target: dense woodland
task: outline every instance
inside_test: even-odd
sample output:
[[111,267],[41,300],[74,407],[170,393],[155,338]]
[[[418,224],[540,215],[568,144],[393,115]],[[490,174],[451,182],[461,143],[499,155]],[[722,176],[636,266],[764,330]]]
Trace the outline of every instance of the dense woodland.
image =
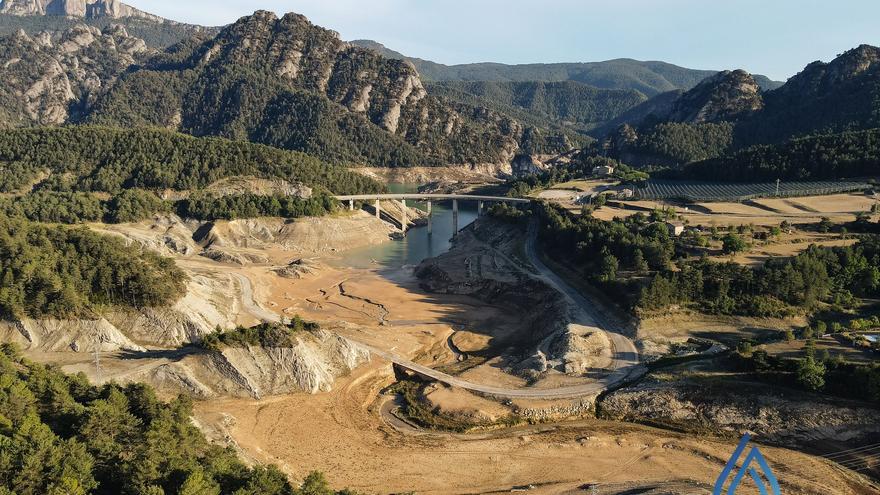
[[772,181],[777,179],[800,180],[817,180],[876,176],[880,171],[880,129],[817,136],[792,140],[779,145],[761,145],[748,148],[731,155],[695,163],[682,171],[679,176],[690,179],[738,181]]
[[601,89],[574,81],[552,82],[528,82],[447,81],[429,84],[427,88],[433,94],[474,106],[484,106],[515,117],[526,123],[540,126],[552,122],[563,128],[586,131],[599,124],[613,119],[646,99],[642,93],[634,90]]
[[678,123],[662,123],[651,127],[647,130],[640,133],[637,143],[625,147],[617,152],[624,156],[631,153],[637,153],[647,157],[652,157],[656,164],[668,165],[689,163],[725,155],[731,148],[733,144],[733,126],[729,123],[686,124]]
[[261,145],[215,138],[195,138],[159,129],[140,129],[126,130],[87,126],[9,130],[0,133],[0,192],[16,192],[36,184],[36,189],[67,192],[99,191],[114,194],[129,188],[191,190],[203,188],[221,179],[234,176],[254,176],[262,178],[279,178],[339,194],[351,194],[382,191],[382,186],[376,182],[340,166],[330,165],[304,153],[285,151]]
[[250,468],[240,461],[234,449],[211,445],[192,422],[192,403],[183,396],[168,403],[160,401],[152,389],[144,384],[91,386],[84,375],[67,376],[54,367],[36,364],[25,360],[8,344],[1,344],[0,350],[0,492],[21,495],[155,495],[170,494],[189,495],[250,494],[273,495],[320,495],[349,494],[331,490],[322,475],[314,472],[306,477],[301,487],[294,488],[283,473],[273,465]]
[[[594,282],[616,295],[634,311],[663,311],[673,305],[691,307],[703,312],[715,314],[762,316],[781,316],[813,313],[823,304],[850,310],[860,297],[877,297],[880,287],[880,237],[863,236],[856,246],[829,248],[812,247],[795,257],[771,259],[758,268],[687,257],[689,236],[673,237],[668,233],[663,212],[654,212],[650,217],[640,214],[607,222],[587,216],[575,217],[553,206],[541,205],[536,208],[540,220],[542,241],[549,252],[567,253],[562,259],[582,268]],[[724,236],[724,249],[730,252],[741,250],[745,241],[734,232]]]
[[140,307],[170,305],[185,293],[185,274],[169,259],[161,257],[141,247],[128,245],[121,239],[101,235],[83,228],[73,228],[38,224],[0,217],[0,312],[4,318],[93,316],[96,310],[106,306]]

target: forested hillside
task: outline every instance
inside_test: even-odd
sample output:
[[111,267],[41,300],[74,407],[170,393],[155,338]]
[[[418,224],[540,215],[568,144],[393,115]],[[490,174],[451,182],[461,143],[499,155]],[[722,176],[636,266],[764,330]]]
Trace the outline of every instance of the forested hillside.
[[191,190],[203,188],[223,178],[234,176],[253,176],[267,178],[279,178],[340,194],[351,194],[381,191],[382,186],[374,181],[340,166],[330,165],[303,153],[280,150],[261,145],[215,138],[197,138],[159,129],[137,129],[127,130],[88,126],[8,130],[0,133],[0,192],[15,192],[32,186],[39,190],[64,191],[96,191],[116,193],[129,188]]
[[414,68],[406,61],[384,58],[375,52],[344,44],[335,33],[313,25],[301,15],[289,14],[278,20],[273,13],[261,11],[240,20],[209,40],[184,42],[125,75],[101,100],[88,118],[90,122],[116,126],[149,125],[172,127],[197,136],[212,135],[251,141],[311,153],[333,162],[395,167],[469,163],[508,163],[528,134],[533,148],[553,148],[556,141],[536,142],[536,137],[547,133],[529,132],[528,126],[499,113],[441,99],[427,94]]
[[612,119],[646,100],[643,94],[634,90],[600,89],[573,81],[553,82],[440,82],[428,84],[428,93],[475,106],[483,106],[512,115],[528,123],[552,122],[561,127],[583,132]]
[[144,384],[91,386],[84,375],[67,376],[54,367],[39,365],[24,359],[7,343],[0,346],[0,443],[0,491],[22,495],[153,495],[166,494],[199,495],[233,494],[288,495],[332,495],[336,492],[329,488],[323,476],[317,473],[309,474],[298,489],[274,465],[247,467],[234,450],[211,445],[192,422],[192,402],[183,396],[168,403],[160,401],[152,389]]
[[[647,102],[619,119],[632,125],[617,127],[604,138],[614,156],[632,164],[679,167],[692,162],[717,158],[714,162],[692,168],[688,173],[709,179],[710,169],[718,172],[711,177],[732,180],[765,180],[778,178],[829,179],[870,174],[869,160],[875,155],[870,133],[861,135],[848,133],[880,128],[880,48],[862,45],[841,55],[830,63],[814,62],[777,90],[759,93],[753,77],[741,71],[729,72],[726,76],[709,79],[670,102]],[[811,138],[806,141],[786,142],[800,138]],[[822,147],[830,149],[830,153],[822,153]]]
[[3,318],[48,317],[62,318],[94,315],[95,310],[109,306],[138,307],[162,306],[171,304],[185,293],[185,276],[170,259],[163,258],[140,247],[127,245],[123,240],[100,235],[83,228],[69,228],[1,218],[0,223],[0,314]]
[[687,179],[720,180],[751,182],[772,181],[777,179],[790,180],[814,180],[867,177],[875,177],[880,174],[880,128],[865,131],[851,132],[796,139],[777,145],[760,145],[751,147],[728,156],[698,162],[686,167],[679,175]]
[[205,27],[173,22],[162,23],[147,19],[131,18],[116,19],[108,17],[102,17],[90,19],[75,18],[64,16],[22,16],[6,14],[0,14],[0,36],[6,36],[21,30],[30,35],[35,35],[43,31],[56,32],[63,32],[82,24],[95,27],[103,31],[114,24],[122,25],[133,36],[144,40],[148,46],[160,49],[168,47],[194,35],[207,35],[216,32],[216,28]]
[[[455,65],[445,65],[421,59],[409,57],[389,49],[379,43],[369,40],[357,40],[352,42],[356,45],[375,50],[390,58],[405,59],[413,63],[425,81],[551,82],[574,81],[604,89],[635,90],[649,96],[678,89],[690,89],[702,80],[716,73],[716,71],[688,69],[664,62],[618,59],[600,62],[507,65],[498,63],[479,63]],[[756,76],[764,89],[772,89],[781,85],[763,76]]]

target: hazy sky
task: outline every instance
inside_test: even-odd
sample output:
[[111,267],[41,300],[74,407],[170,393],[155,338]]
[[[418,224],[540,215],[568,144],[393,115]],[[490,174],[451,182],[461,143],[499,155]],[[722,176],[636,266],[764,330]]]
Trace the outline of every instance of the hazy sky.
[[344,40],[370,38],[405,54],[448,64],[490,61],[508,63],[555,62],[585,62],[627,57],[642,60],[661,60],[683,66],[704,69],[726,69],[741,68],[783,81],[814,60],[830,60],[843,51],[863,43],[880,45],[880,0],[449,0],[127,0],[131,5],[171,19],[214,26],[229,23],[258,9],[302,13],[317,24],[339,32]]

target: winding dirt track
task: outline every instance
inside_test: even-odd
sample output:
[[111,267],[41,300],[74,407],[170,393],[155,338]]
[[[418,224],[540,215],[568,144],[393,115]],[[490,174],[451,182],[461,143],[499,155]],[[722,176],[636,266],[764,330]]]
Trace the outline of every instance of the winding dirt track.
[[[350,341],[360,346],[373,354],[421,376],[467,390],[502,398],[518,398],[546,400],[592,396],[617,387],[643,373],[645,368],[640,366],[638,353],[634,343],[627,337],[611,330],[600,313],[577,291],[570,286],[543,263],[537,255],[535,226],[531,224],[526,245],[526,255],[539,273],[535,276],[563,294],[576,309],[573,323],[601,330],[607,334],[612,343],[613,351],[613,361],[610,373],[598,380],[594,380],[578,385],[547,389],[525,388],[506,388],[476,383],[453,376],[413,362],[401,356],[379,349],[360,341],[347,337]],[[255,301],[251,282],[245,275],[235,274],[241,285],[243,305],[247,311],[257,318],[267,321],[280,321],[279,315],[262,307]]]

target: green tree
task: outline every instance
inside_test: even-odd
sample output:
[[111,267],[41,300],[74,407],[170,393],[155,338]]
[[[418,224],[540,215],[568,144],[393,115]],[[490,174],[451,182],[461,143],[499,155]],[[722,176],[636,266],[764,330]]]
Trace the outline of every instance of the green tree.
[[598,280],[602,282],[611,282],[616,280],[619,263],[618,259],[606,249],[602,254],[598,276]]
[[722,240],[722,250],[724,254],[733,254],[741,252],[747,249],[748,245],[744,239],[740,236],[731,232],[725,235]]
[[808,356],[800,361],[797,372],[797,379],[800,384],[809,390],[814,391],[821,390],[825,384],[825,380],[826,368],[824,364],[816,361],[812,356]]
[[643,274],[647,273],[649,269],[649,265],[645,259],[641,249],[635,249],[633,253],[633,260],[632,265],[634,270],[639,274]]

